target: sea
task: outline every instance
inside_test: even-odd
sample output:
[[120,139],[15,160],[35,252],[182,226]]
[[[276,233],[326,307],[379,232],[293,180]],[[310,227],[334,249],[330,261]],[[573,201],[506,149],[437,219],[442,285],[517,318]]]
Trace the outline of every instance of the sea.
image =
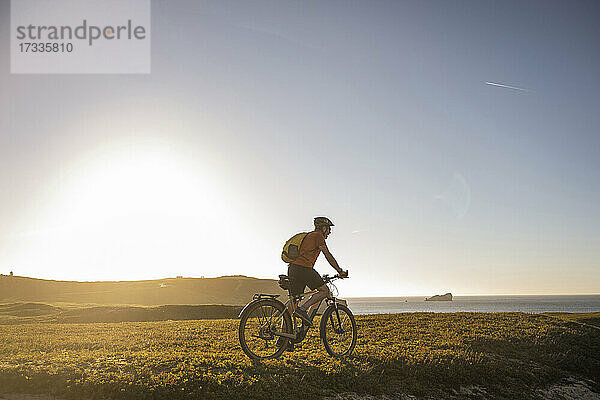
[[502,312],[516,312],[533,313],[560,312],[579,313],[600,312],[600,295],[514,295],[512,296],[454,296],[452,301],[424,301],[425,297],[381,297],[359,298],[345,298],[354,314],[374,314],[397,313],[426,312],[446,313],[463,312],[485,312],[489,313]]

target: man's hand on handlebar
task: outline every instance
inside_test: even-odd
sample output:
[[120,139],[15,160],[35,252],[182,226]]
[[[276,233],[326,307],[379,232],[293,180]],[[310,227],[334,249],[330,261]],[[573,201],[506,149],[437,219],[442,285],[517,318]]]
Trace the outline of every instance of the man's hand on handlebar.
[[338,277],[342,279],[348,277],[348,271],[346,270],[347,271],[341,270],[343,271],[338,272]]

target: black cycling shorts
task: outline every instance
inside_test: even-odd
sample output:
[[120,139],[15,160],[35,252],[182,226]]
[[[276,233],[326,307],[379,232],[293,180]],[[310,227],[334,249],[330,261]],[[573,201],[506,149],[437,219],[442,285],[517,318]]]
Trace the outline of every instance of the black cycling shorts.
[[323,279],[315,269],[301,266],[293,264],[289,264],[288,271],[288,276],[290,280],[292,295],[298,295],[303,293],[306,286],[313,290],[325,284]]

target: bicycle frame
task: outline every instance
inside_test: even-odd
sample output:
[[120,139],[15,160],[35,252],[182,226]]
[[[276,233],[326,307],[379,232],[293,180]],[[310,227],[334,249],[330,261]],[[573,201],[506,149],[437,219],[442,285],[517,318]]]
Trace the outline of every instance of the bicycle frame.
[[[288,299],[286,303],[284,303],[284,311],[275,315],[276,319],[273,325],[279,325],[283,317],[284,313],[290,311],[290,304],[292,304],[294,309],[295,309],[297,303],[307,296],[318,293],[318,289],[314,289],[296,296],[288,295]],[[285,337],[294,340],[298,338],[297,331],[296,322],[292,312],[291,319],[293,324],[292,329],[293,333],[289,333],[274,331],[273,330],[272,335]],[[309,316],[312,321],[317,313],[323,301],[325,301],[329,306],[333,305],[337,309],[337,301],[336,297],[332,296],[321,300]],[[257,301],[263,298],[277,299],[278,295],[255,294],[252,300]],[[250,303],[245,307],[249,307]],[[326,283],[332,282],[330,280]],[[339,314],[338,319],[339,321]]]

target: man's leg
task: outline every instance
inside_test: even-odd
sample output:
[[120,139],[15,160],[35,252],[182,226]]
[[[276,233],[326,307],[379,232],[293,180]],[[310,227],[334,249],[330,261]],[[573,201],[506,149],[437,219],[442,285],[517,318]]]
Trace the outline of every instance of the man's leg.
[[308,314],[311,315],[314,308],[319,306],[322,301],[330,295],[329,287],[325,284],[324,284],[317,288],[318,292],[312,295],[302,306],[304,309],[308,310]]
[[312,268],[299,267],[303,269],[301,271],[304,281],[312,290],[316,289],[319,291],[313,295],[306,301],[302,305],[297,307],[294,314],[303,320],[303,325],[305,324],[309,326],[313,325],[307,309],[313,305],[318,303],[328,295],[329,291],[321,276]]

